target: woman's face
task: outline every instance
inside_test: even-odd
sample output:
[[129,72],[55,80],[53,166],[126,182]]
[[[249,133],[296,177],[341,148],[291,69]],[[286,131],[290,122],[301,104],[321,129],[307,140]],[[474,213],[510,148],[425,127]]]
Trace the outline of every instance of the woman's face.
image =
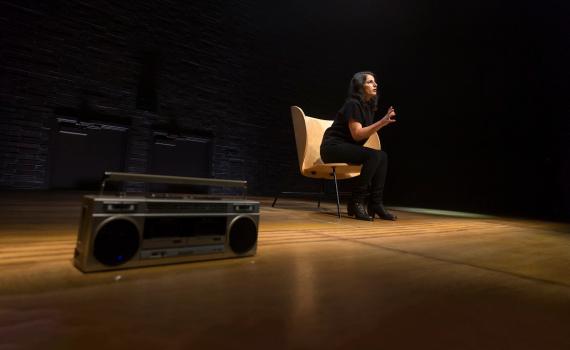
[[363,89],[365,100],[368,100],[372,98],[377,95],[377,83],[375,82],[375,78],[371,75],[366,74],[368,75],[365,75],[365,79],[363,87]]

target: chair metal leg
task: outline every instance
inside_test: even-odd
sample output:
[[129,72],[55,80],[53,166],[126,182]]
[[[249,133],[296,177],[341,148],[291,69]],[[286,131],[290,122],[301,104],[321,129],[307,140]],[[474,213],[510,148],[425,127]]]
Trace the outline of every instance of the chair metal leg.
[[325,181],[323,178],[321,181],[321,190],[318,197],[318,203],[317,208],[320,208],[321,200],[321,199],[324,195],[325,185]]
[[272,207],[274,207],[276,203],[280,193],[279,191],[276,195],[272,204]]
[[337,182],[336,171],[335,167],[332,167],[334,180],[335,186],[336,197],[337,203],[337,212],[339,219],[341,218],[340,209],[340,204],[338,188]]

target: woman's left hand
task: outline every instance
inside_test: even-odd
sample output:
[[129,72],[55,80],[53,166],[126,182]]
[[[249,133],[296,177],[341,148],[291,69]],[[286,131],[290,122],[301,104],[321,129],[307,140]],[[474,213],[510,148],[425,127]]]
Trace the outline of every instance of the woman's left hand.
[[380,121],[383,127],[384,126],[388,125],[396,121],[397,120],[393,119],[396,115],[395,108],[394,110],[393,106],[390,106],[386,114]]

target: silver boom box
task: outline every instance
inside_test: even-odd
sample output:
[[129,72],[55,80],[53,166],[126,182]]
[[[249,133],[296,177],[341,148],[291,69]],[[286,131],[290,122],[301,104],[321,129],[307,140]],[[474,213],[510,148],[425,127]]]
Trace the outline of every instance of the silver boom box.
[[108,196],[84,196],[82,203],[82,212],[74,258],[74,265],[80,270],[86,272],[204,260],[256,255],[259,217],[259,202],[247,200],[231,200],[163,199],[139,197],[128,198]]

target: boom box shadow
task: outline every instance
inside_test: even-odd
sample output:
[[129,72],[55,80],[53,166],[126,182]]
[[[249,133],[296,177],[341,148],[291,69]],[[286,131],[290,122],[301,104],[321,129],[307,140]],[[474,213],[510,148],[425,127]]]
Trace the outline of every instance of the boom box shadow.
[[184,199],[162,199],[138,197],[126,198],[107,196],[84,196],[82,203],[82,212],[74,258],[74,265],[83,272],[88,272],[195,261],[250,256],[256,255],[259,219],[259,202],[245,200],[206,200]]

